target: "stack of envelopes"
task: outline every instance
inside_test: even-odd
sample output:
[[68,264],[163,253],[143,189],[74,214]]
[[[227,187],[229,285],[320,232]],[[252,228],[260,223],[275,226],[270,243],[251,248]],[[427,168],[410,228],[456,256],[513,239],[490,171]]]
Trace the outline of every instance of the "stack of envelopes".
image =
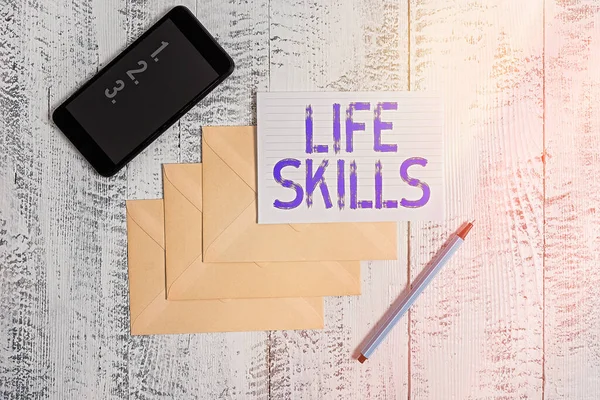
[[298,329],[317,329],[323,327],[323,296],[359,295],[361,290],[360,260],[397,259],[397,227],[395,223],[344,223],[257,225],[256,162],[255,127],[205,127],[203,131],[202,150],[203,164],[168,164],[163,167],[164,200],[127,200],[128,254],[129,272],[131,333],[135,335],[177,333]]

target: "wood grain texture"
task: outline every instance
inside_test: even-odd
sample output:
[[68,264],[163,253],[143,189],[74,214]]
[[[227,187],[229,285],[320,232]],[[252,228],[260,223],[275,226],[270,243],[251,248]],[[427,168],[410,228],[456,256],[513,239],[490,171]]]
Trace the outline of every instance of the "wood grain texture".
[[[183,1],[236,60],[236,73],[120,173],[109,179],[98,176],[49,120],[53,108],[175,4],[176,0],[0,0],[0,399],[450,399],[597,399],[600,395],[600,220],[598,216],[600,123],[597,117],[600,87],[600,7],[595,0],[383,0],[335,0]],[[124,199],[161,197],[161,163],[199,161],[201,126],[254,124],[256,90],[440,90],[446,99],[447,220],[436,224],[400,224],[400,261],[363,263],[363,294],[359,297],[327,298],[325,330],[138,337],[129,336]],[[389,305],[417,274],[453,229],[471,217],[478,220],[469,240],[374,356],[362,366],[350,357]]]
[[[359,345],[393,300],[405,288],[407,276],[406,263],[406,224],[400,224],[399,245],[399,262],[364,262],[362,270],[362,295],[357,297],[327,298],[325,305],[325,330],[319,331],[270,332],[269,337],[269,393],[271,399],[396,399],[407,398],[408,389],[407,322],[401,322],[375,356],[365,364],[360,364],[353,358]],[[270,90],[407,90],[408,54],[408,9],[406,1],[383,1],[379,2],[347,1],[320,2],[289,0],[271,3]]]
[[48,396],[54,383],[49,357],[50,317],[48,306],[49,295],[45,282],[49,273],[44,263],[44,239],[42,235],[43,223],[39,210],[42,203],[42,165],[38,151],[40,140],[36,137],[40,124],[39,117],[44,107],[33,99],[33,94],[47,98],[43,77],[30,71],[28,64],[33,62],[38,68],[43,63],[42,56],[32,54],[33,47],[38,49],[46,47],[27,34],[32,25],[43,29],[39,18],[31,19],[33,12],[20,2],[9,3],[0,3],[0,127],[0,346],[0,397],[4,399],[31,398],[44,398]]
[[[125,173],[121,172],[111,179],[100,177],[72,147],[47,118],[50,110],[44,110],[41,134],[44,139],[42,149],[45,154],[43,204],[38,211],[44,217],[45,258],[43,263],[50,273],[46,282],[49,294],[50,336],[49,340],[51,369],[55,379],[51,394],[52,398],[121,398],[127,394],[127,371],[126,362],[128,331],[127,307],[125,217],[121,211],[126,193]],[[110,3],[111,9],[89,1],[56,1],[48,16],[51,23],[50,75],[48,107],[53,108],[86,79],[98,71],[100,59],[110,57],[111,46],[119,40],[118,31],[104,31],[103,26],[116,26],[120,20],[111,11],[118,4]]]
[[545,399],[597,399],[600,395],[600,244],[600,216],[598,208],[600,183],[600,121],[598,117],[600,102],[600,4],[595,1],[546,1],[546,143],[547,147],[546,182],[545,330]]
[[411,90],[439,90],[445,98],[445,156],[447,191],[445,223],[411,223],[410,256],[411,280],[417,275],[450,234],[466,221],[476,219],[475,227],[465,244],[410,312],[411,356],[411,398],[504,399],[541,397],[543,348],[542,339],[542,323],[543,165],[541,159],[543,151],[543,1],[471,0],[445,2],[430,0],[411,0]]

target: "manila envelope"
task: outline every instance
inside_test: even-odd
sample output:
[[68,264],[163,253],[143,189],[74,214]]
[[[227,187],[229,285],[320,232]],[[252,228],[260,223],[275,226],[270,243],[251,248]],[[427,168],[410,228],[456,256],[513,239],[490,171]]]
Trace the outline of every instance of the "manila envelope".
[[236,298],[303,297],[355,295],[360,294],[360,261],[334,261],[251,263],[203,263],[202,258],[202,164],[164,164],[163,170],[167,296],[169,300]]
[[256,127],[204,127],[202,137],[202,151],[204,175],[203,204],[204,262],[286,261],[349,260],[386,260],[397,259],[397,224],[392,222],[366,223],[271,224],[257,224],[256,160]]
[[318,329],[323,327],[323,303],[321,298],[242,299],[236,300],[205,300],[169,301],[165,297],[164,217],[162,200],[135,200],[127,201],[128,257],[131,335],[135,335],[235,331],[301,329]]

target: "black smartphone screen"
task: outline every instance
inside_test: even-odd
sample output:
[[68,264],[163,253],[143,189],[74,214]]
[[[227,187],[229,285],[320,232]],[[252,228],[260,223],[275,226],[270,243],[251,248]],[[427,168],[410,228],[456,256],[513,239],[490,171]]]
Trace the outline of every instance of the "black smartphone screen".
[[115,164],[121,161],[133,150],[214,81],[218,78],[218,74],[169,18],[85,90],[73,99],[66,108],[92,138]]
[[65,102],[55,113],[54,119],[57,124],[102,175],[111,175],[154,139],[228,75],[233,70],[233,62],[208,34],[188,10],[178,6],[164,17],[139,39]]

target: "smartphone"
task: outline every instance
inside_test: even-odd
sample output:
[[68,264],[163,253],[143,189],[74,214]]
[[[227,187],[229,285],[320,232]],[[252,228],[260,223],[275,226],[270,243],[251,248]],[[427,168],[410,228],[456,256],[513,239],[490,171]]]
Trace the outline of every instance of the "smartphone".
[[235,65],[231,58],[186,7],[179,6],[172,9],[147,31],[86,83],[53,112],[53,121],[99,174],[111,177],[131,160],[232,73]]

